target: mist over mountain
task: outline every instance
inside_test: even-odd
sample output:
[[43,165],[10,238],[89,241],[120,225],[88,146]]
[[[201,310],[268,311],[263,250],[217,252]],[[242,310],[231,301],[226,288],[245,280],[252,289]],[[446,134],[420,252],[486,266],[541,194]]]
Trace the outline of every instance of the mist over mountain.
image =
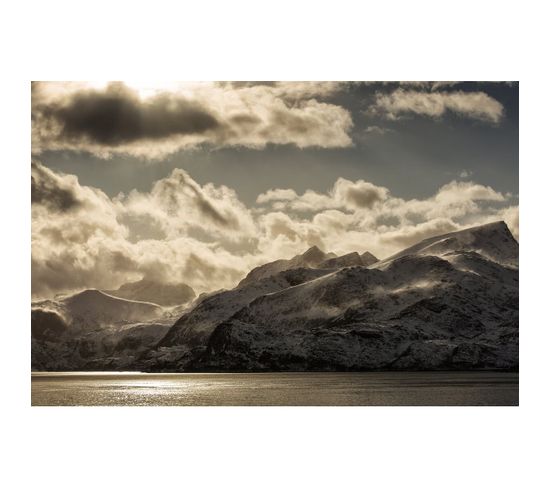
[[196,295],[193,289],[185,283],[171,284],[144,278],[138,281],[129,283],[125,283],[116,290],[105,291],[110,295],[131,300],[151,302],[163,306],[178,306],[189,302],[194,299]]
[[[48,301],[33,304],[33,369],[115,369],[119,367],[152,371],[233,371],[427,369],[513,369],[518,367],[518,244],[504,222],[496,222],[423,240],[380,262],[369,253],[338,256],[315,247],[289,260],[280,260],[254,268],[235,288],[200,297],[178,317],[156,304],[121,299],[96,290],[89,290],[56,302]],[[121,287],[124,293],[138,293],[149,288],[138,283]]]

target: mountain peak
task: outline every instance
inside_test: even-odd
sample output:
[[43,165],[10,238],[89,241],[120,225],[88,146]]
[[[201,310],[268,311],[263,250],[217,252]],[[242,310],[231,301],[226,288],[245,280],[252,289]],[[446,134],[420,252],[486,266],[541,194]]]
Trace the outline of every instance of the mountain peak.
[[302,254],[305,255],[312,253],[322,253],[321,249],[316,245],[314,245],[309,248],[307,248],[309,249]]
[[365,266],[369,266],[379,261],[379,259],[373,255],[373,254],[368,251],[366,251],[360,256]]
[[319,249],[315,244],[314,246],[310,247],[307,251],[302,254],[302,257],[307,260],[313,260],[324,259],[325,255],[325,253]]
[[378,263],[382,265],[400,257],[413,254],[441,256],[454,252],[466,252],[471,251],[476,252],[486,258],[501,264],[517,266],[518,262],[519,246],[505,222],[499,221],[468,228],[453,232],[428,238]]

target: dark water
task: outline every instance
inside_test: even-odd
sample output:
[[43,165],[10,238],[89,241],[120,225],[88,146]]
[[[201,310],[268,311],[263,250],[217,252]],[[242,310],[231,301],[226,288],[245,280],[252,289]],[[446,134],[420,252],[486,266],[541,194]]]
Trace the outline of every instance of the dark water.
[[279,405],[370,405],[375,406],[410,405],[519,405],[519,382],[517,373],[481,372],[368,372],[364,373],[240,373],[147,374],[143,373],[32,373],[32,405],[186,406]]

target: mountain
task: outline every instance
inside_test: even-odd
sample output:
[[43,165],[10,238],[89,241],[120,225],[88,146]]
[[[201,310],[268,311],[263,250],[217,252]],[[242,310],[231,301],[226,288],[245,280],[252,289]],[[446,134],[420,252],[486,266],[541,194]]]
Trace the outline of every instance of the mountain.
[[310,281],[332,271],[324,269],[299,268],[286,270],[245,284],[240,284],[232,290],[227,290],[205,297],[189,312],[183,315],[171,328],[155,349],[149,352],[147,360],[154,359],[144,363],[146,368],[152,363],[170,368],[173,361],[181,362],[189,359],[195,354],[203,350],[210,336],[218,325],[259,297],[274,293],[299,284]]
[[361,253],[361,258],[365,266],[369,266],[377,262],[379,260],[374,255],[367,251],[362,254]]
[[[487,369],[517,369],[519,362],[519,307],[518,244],[502,221],[426,239],[380,262],[369,253],[337,256],[314,247],[292,259],[275,261],[255,268],[235,288],[201,295],[176,319],[173,314],[184,307],[165,309],[153,303],[123,299],[98,290],[89,290],[66,297],[32,303],[32,370],[103,370],[190,371],[288,371]],[[141,284],[124,288],[137,294]]]
[[[281,260],[256,268],[234,289],[209,296],[179,319],[155,348],[143,355],[138,364],[144,369],[242,371],[297,370],[443,369],[518,368],[518,245],[504,223],[498,222],[427,239],[387,259],[368,265],[360,264],[355,253],[338,258],[328,257],[316,248],[291,260]],[[319,267],[324,261],[328,268]]]
[[33,334],[31,345],[31,367],[33,371],[67,371],[132,370],[137,359],[145,352],[154,347],[170,327],[169,323],[137,323],[115,328],[109,327],[76,334],[70,333],[46,339]]
[[365,254],[359,255],[356,251],[348,254],[327,259],[321,262],[317,267],[320,268],[332,269],[351,266],[368,266],[378,261],[378,259],[368,252],[363,253]]
[[57,312],[48,310],[38,309],[31,309],[31,336],[39,340],[43,340],[58,341],[69,329],[68,325],[64,318]]
[[476,252],[488,259],[499,263],[503,265],[518,266],[519,246],[503,220],[488,224],[429,238],[422,241],[392,256],[377,263],[377,268],[402,256],[413,255],[427,255],[442,256],[450,252],[464,252],[469,251]]
[[279,260],[265,264],[255,268],[239,283],[238,287],[242,287],[254,281],[258,281],[277,274],[286,270],[304,268],[321,269],[331,269],[354,265],[370,265],[378,260],[373,255],[367,252],[360,256],[356,251],[342,256],[338,256],[333,253],[325,253],[316,246],[313,246],[303,253],[287,260]]
[[105,291],[108,294],[117,297],[137,301],[142,301],[149,302],[168,307],[186,304],[193,300],[196,296],[194,290],[189,286],[183,283],[174,284],[161,282],[144,278],[138,281],[124,284],[116,290]]
[[60,300],[58,306],[69,319],[70,324],[75,327],[91,329],[95,327],[110,326],[148,320],[162,316],[163,309],[156,304],[115,297],[95,289],[88,289]]
[[238,285],[239,288],[249,284],[254,281],[258,281],[284,271],[297,268],[316,268],[321,262],[337,256],[332,253],[326,254],[315,245],[299,256],[298,255],[291,259],[282,259],[259,266],[250,271],[247,275]]
[[134,362],[138,355],[156,344],[165,334],[173,321],[165,316],[163,309],[156,304],[127,300],[111,296],[98,290],[90,289],[56,300],[46,300],[33,303],[31,309],[31,332],[32,342],[31,366],[33,370],[60,370],[103,369],[127,367]]

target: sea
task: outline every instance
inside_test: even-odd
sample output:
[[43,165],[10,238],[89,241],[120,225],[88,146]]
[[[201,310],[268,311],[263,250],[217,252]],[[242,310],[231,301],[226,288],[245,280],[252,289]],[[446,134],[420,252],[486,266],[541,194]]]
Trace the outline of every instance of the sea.
[[519,405],[519,374],[515,372],[494,372],[490,371],[442,372],[333,372],[235,373],[147,373],[125,372],[32,372],[31,405],[36,406],[515,406]]

